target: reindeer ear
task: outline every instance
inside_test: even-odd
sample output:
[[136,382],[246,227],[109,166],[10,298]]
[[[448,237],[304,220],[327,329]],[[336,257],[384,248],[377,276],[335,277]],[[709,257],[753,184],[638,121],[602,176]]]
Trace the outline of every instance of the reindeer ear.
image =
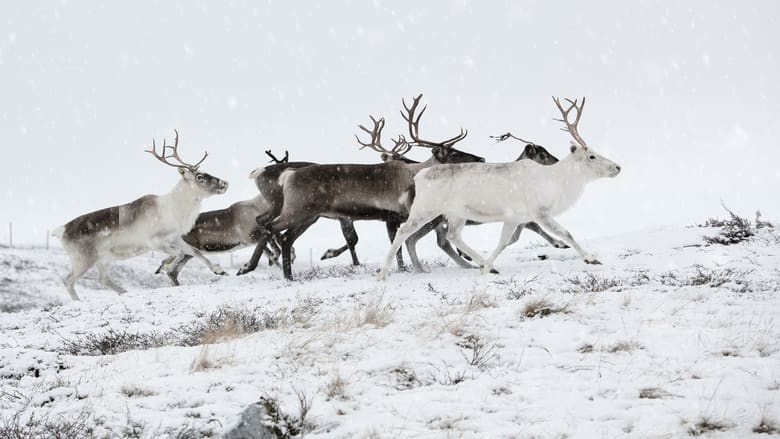
[[184,175],[185,171],[185,169],[183,168],[178,168],[178,170],[179,174]]
[[578,145],[573,141],[571,141],[570,144],[570,149],[571,153],[573,153],[578,149]]
[[389,161],[391,156],[387,153],[383,153],[382,152],[381,157],[382,162],[386,162]]
[[536,148],[534,144],[527,144],[525,148],[525,151],[530,155],[534,155],[537,153]]
[[432,148],[432,154],[438,158],[439,157],[441,152],[441,148],[437,146]]

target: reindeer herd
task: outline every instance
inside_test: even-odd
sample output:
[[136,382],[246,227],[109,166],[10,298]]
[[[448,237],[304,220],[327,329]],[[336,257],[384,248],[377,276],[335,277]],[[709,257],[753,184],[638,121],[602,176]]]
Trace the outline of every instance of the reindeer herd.
[[[562,129],[572,136],[570,154],[560,161],[542,147],[509,134],[495,137],[497,141],[513,138],[526,144],[523,152],[514,163],[486,163],[484,158],[454,148],[468,133],[463,129],[454,137],[437,142],[420,138],[420,119],[428,106],[420,107],[421,94],[408,105],[403,99],[401,115],[407,123],[409,138],[400,134],[389,149],[381,143],[385,119],[371,117],[373,127],[358,126],[370,137],[366,142],[355,135],[360,146],[380,153],[382,161],[376,164],[319,164],[278,159],[269,151],[265,151],[276,163],[250,172],[260,194],[224,209],[200,213],[202,199],[226,192],[229,183],[199,170],[208,153],[193,165],[179,157],[177,131],[173,145],[163,144],[160,152],[153,140],[149,153],[164,164],[177,168],[182,179],[165,195],[146,195],[130,203],[83,214],[55,230],[69,256],[72,270],[63,280],[72,300],[79,300],[74,284],[90,267],[97,266],[100,284],[122,295],[124,289],[109,277],[109,263],[154,250],[169,254],[156,271],[167,274],[173,284],[179,286],[178,275],[189,260],[199,258],[217,275],[226,274],[202,253],[225,252],[252,246],[256,247],[250,259],[238,272],[238,276],[255,270],[264,252],[273,266],[280,256],[284,277],[292,280],[293,243],[320,218],[338,219],[347,245],[325,251],[322,260],[337,256],[349,249],[353,265],[360,265],[355,249],[358,239],[353,223],[357,220],[376,220],[385,222],[391,245],[377,277],[384,280],[394,257],[400,270],[405,268],[400,247],[405,243],[414,271],[424,271],[416,252],[417,240],[435,230],[438,245],[459,267],[475,268],[469,261],[476,263],[483,273],[498,273],[492,266],[500,253],[518,239],[523,228],[533,230],[557,248],[573,247],[589,265],[600,261],[582,248],[554,218],[568,209],[579,199],[587,182],[600,178],[617,176],[621,167],[590,149],[577,130],[586,101],[553,99],[561,115]],[[465,225],[498,222],[504,223],[497,248],[485,259],[463,241],[461,233]],[[430,149],[431,156],[422,163],[404,157],[414,147]]]

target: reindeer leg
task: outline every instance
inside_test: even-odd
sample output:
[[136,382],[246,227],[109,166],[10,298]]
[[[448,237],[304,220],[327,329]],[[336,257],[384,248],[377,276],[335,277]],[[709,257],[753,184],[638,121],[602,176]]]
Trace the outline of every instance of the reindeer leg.
[[[486,263],[485,259],[463,241],[461,234],[466,223],[466,219],[462,218],[453,219],[448,217],[448,227],[447,238],[455,244],[455,246],[468,255],[480,267],[484,270],[486,269]],[[497,271],[490,269],[491,272],[497,273]]]
[[476,268],[468,263],[462,256],[460,252],[454,249],[447,238],[447,228],[442,215],[442,222],[436,226],[435,230],[437,237],[437,244],[456,264],[463,268]]
[[[525,225],[525,228],[538,234],[554,247],[562,249],[569,248],[567,244],[561,240],[555,238],[544,231],[536,222],[530,222]],[[510,245],[517,241],[519,238],[519,230],[517,233],[517,237],[513,237],[513,239],[510,243]]]
[[169,256],[169,257],[163,260],[158,267],[154,273],[155,274],[159,274],[163,272],[163,268],[168,266],[174,261],[176,257],[174,256]]
[[121,295],[126,293],[126,290],[121,287],[110,278],[109,267],[107,263],[103,262],[98,264],[99,282],[104,286],[115,291],[117,294]]
[[597,260],[595,256],[587,252],[578,244],[570,233],[552,218],[546,215],[544,215],[538,219],[538,224],[554,234],[561,237],[565,243],[569,245],[573,248],[583,257],[584,261],[588,264],[600,265],[602,263]]
[[313,217],[288,228],[281,236],[282,257],[282,261],[284,277],[288,280],[293,280],[291,265],[292,263],[292,246],[299,236],[313,224],[314,224],[319,217]]
[[222,276],[228,273],[218,265],[213,263],[207,258],[198,250],[191,247],[191,251],[185,251],[185,255],[193,256],[204,262],[214,274]]
[[[386,221],[386,225],[388,236],[392,244],[394,242],[400,225],[400,223],[396,221]],[[396,259],[398,266],[399,271],[407,271],[404,263],[402,253],[400,247],[396,249]]]
[[358,241],[358,236],[354,227],[353,221],[346,219],[341,219],[340,221],[342,232],[349,248],[352,260],[352,265],[356,266],[360,265],[356,252],[355,248]]
[[269,257],[269,265],[273,265],[278,259],[280,252],[273,239],[273,236],[267,228],[273,216],[269,211],[256,217],[256,222],[258,226],[252,233],[250,237],[257,241],[255,248],[251,256],[249,261],[242,266],[237,273],[237,277],[243,275],[255,270],[266,247],[268,244],[275,252],[275,259],[271,260]]
[[512,239],[519,235],[523,228],[524,224],[510,223],[504,223],[498,244],[495,250],[491,254],[482,268],[482,273],[484,274],[489,272],[493,273],[497,273],[497,271],[493,269],[493,264],[500,253],[509,245],[513,242]]
[[358,241],[358,236],[354,228],[354,223],[348,219],[340,219],[341,229],[346,242],[344,246],[337,248],[333,248],[329,249],[321,256],[321,260],[324,260],[334,258],[340,255],[348,249],[350,250],[352,260],[352,264],[356,266],[360,265],[355,249],[355,247]]
[[95,264],[96,260],[94,256],[79,253],[70,255],[71,263],[71,269],[68,275],[63,280],[64,283],[72,300],[78,301],[80,299],[75,290],[75,283],[85,272]]
[[252,254],[249,261],[242,266],[237,273],[237,277],[243,275],[255,270],[264,251],[266,247],[267,237],[263,236],[257,243],[255,249]]
[[402,224],[394,235],[389,252],[386,257],[383,265],[377,273],[377,279],[381,281],[386,279],[387,272],[392,261],[393,255],[397,255],[402,245],[410,235],[418,230],[424,225],[434,219],[439,214],[431,213],[430,214],[414,217],[410,215],[406,222]]
[[[189,255],[184,255],[184,257],[178,259],[178,260],[166,274],[171,281],[173,286],[180,286],[180,281],[179,283],[178,277],[180,273],[183,268],[193,257]],[[173,256],[167,259],[175,259]]]

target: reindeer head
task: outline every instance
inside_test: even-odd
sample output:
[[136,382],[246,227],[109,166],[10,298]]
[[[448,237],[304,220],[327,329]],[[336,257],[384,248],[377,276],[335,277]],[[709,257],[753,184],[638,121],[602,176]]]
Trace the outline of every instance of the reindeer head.
[[441,163],[485,162],[485,159],[479,156],[455,149],[454,145],[465,138],[469,132],[461,129],[459,134],[449,139],[439,142],[435,142],[419,139],[419,125],[420,119],[427,107],[427,105],[423,107],[419,114],[415,116],[422,94],[414,98],[411,106],[408,106],[402,98],[402,103],[405,110],[401,112],[402,117],[407,121],[410,136],[413,141],[410,145],[430,148],[433,156]]
[[[201,160],[195,164],[189,164],[185,162],[179,157],[178,148],[179,135],[177,130],[175,130],[176,135],[174,145],[167,145],[164,138],[162,153],[158,155],[155,143],[153,139],[153,149],[144,151],[153,155],[155,158],[169,166],[177,168],[179,173],[184,181],[188,183],[192,188],[206,196],[216,194],[222,194],[228,189],[228,182],[198,170],[199,167],[209,154],[206,152]],[[177,163],[170,162],[169,159],[174,159]],[[170,150],[170,154],[165,153]]]
[[[555,103],[562,115],[561,119],[554,119],[561,122],[566,126],[560,129],[571,134],[573,138],[570,148],[573,159],[581,164],[581,168],[585,173],[594,178],[609,177],[614,177],[620,173],[621,167],[614,162],[600,155],[588,147],[586,143],[578,133],[578,123],[582,114],[585,103],[585,98],[582,99],[582,103],[578,105],[578,100],[564,99],[570,104],[568,108],[564,110],[559,98],[553,97]],[[576,110],[576,117],[574,121],[570,122],[568,116],[572,109]]]

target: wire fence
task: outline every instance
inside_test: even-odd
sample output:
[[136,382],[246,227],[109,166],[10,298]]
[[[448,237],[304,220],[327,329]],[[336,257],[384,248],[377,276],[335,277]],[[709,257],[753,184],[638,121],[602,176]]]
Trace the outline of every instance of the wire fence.
[[[4,239],[0,240],[0,247],[7,248],[42,248],[49,249],[54,246],[54,242],[51,239],[52,230],[45,230],[44,236],[39,238],[30,240],[29,236],[22,240],[15,239],[16,223],[9,221],[7,225],[7,235]],[[39,231],[34,234],[39,236]]]

